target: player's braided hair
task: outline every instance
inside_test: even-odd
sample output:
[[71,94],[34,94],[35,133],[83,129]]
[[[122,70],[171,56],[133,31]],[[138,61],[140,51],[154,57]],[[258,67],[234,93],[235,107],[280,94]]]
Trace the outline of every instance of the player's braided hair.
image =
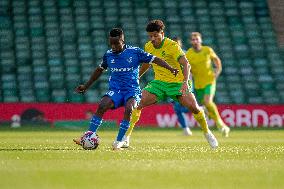
[[163,31],[165,29],[165,25],[164,25],[163,21],[159,20],[153,20],[149,22],[146,28],[146,31],[149,32],[156,32],[154,31],[158,32]]
[[109,36],[112,37],[121,37],[123,34],[123,30],[120,28],[115,28],[111,29],[111,31],[109,32]]

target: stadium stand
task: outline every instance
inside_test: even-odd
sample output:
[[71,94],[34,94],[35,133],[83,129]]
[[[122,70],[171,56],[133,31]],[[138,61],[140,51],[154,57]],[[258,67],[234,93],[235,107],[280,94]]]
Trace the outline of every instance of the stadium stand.
[[[221,58],[223,63],[223,72],[218,82],[216,97],[216,103],[231,103],[239,104],[246,103],[255,104],[266,103],[271,104],[284,103],[284,66],[283,57],[277,44],[276,36],[273,28],[267,3],[265,0],[253,0],[249,1],[241,0],[202,0],[174,1],[160,0],[156,1],[146,0],[58,0],[0,0],[0,68],[1,82],[0,102],[97,102],[106,90],[108,77],[105,73],[85,96],[74,94],[75,85],[87,80],[94,67],[100,63],[103,53],[108,49],[107,40],[107,32],[114,26],[122,27],[126,34],[126,42],[142,48],[147,39],[145,26],[149,19],[159,18],[164,20],[167,26],[166,34],[171,37],[180,36],[183,40],[186,48],[189,47],[188,37],[191,31],[200,31],[203,35],[204,43],[214,48]],[[142,86],[153,78],[152,73],[148,73],[142,80]]]

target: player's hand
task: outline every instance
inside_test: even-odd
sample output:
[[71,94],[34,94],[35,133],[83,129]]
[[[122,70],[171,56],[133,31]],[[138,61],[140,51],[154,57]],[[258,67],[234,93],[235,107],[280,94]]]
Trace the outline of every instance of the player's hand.
[[187,96],[190,92],[188,82],[184,82],[180,90],[180,91],[182,94],[182,96]]
[[86,92],[87,88],[85,85],[78,85],[80,86],[76,87],[75,91],[78,93],[81,93],[82,94]]
[[179,72],[179,70],[174,68],[173,68],[170,70],[173,75],[176,76],[177,76],[177,75]]

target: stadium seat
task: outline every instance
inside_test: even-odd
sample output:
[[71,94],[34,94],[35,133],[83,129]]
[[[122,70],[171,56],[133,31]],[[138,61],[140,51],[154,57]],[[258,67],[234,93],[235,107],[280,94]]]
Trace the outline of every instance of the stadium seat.
[[[184,48],[191,47],[188,38],[191,32],[198,31],[202,33],[204,44],[211,46],[221,58],[223,65],[223,72],[217,85],[216,102],[221,103],[284,103],[283,85],[284,81],[283,75],[284,69],[283,57],[277,45],[276,35],[271,20],[266,0],[242,1],[204,0],[176,1],[124,0],[118,1],[106,0],[102,1],[84,0],[57,0],[39,1],[35,0],[25,1],[13,1],[1,0],[0,5],[0,65],[1,85],[0,100],[4,102],[15,102],[19,101],[28,102],[36,101],[41,102],[94,102],[98,101],[108,88],[108,74],[104,74],[94,86],[89,93],[84,96],[74,94],[73,90],[75,86],[89,79],[90,75],[95,67],[101,62],[101,58],[109,47],[107,43],[108,30],[114,27],[122,27],[126,35],[126,41],[132,45],[143,47],[148,38],[144,27],[150,19],[163,19],[167,26],[166,33],[168,37],[179,36],[183,39]],[[144,76],[141,81],[142,86],[154,78],[152,71]],[[12,14],[8,13],[8,9],[12,9]]]

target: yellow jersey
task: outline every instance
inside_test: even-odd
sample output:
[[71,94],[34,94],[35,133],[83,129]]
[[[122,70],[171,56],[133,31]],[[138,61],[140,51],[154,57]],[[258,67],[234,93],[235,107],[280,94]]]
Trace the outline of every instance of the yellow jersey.
[[215,82],[215,76],[214,71],[211,60],[217,57],[213,49],[207,46],[202,46],[201,51],[197,52],[193,48],[189,48],[187,52],[186,53],[186,58],[188,59],[189,63],[191,66],[191,71],[194,81],[194,88],[198,89],[205,88],[207,84],[211,84]]
[[184,53],[178,44],[174,41],[170,39],[165,37],[162,42],[161,46],[159,48],[155,48],[151,42],[151,41],[147,42],[145,45],[145,51],[163,60],[173,67],[179,70],[179,73],[175,76],[168,70],[162,67],[155,64],[152,64],[155,76],[154,78],[155,80],[159,80],[165,82],[182,82],[184,78],[182,70],[182,68],[179,62],[178,63],[179,58],[185,55]]

